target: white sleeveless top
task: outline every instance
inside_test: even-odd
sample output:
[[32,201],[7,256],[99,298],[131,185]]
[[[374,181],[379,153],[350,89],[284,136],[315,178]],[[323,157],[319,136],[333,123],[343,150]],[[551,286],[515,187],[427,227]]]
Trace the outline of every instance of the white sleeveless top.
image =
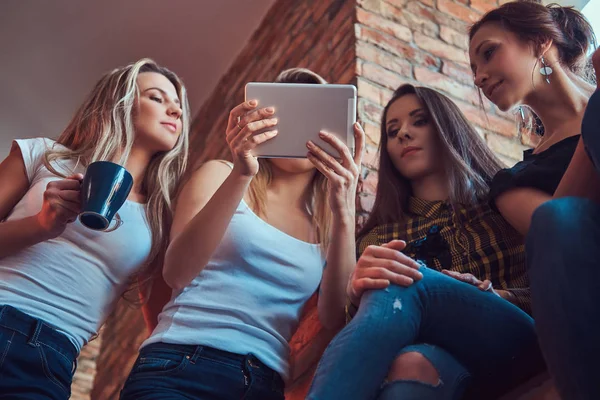
[[[119,212],[124,224],[116,231],[108,233],[93,231],[83,226],[79,221],[69,224],[60,236],[31,246],[13,255],[0,259],[0,305],[10,305],[36,318],[44,320],[68,337],[78,350],[94,336],[112,310],[124,290],[130,275],[138,270],[147,260],[151,247],[151,233],[146,218],[144,205],[127,200]],[[7,221],[16,220],[35,215],[41,210],[44,192],[49,181],[64,179],[51,173],[42,162],[45,151],[54,145],[61,146],[49,139],[38,138],[16,141],[21,151],[30,185],[29,189],[7,217]],[[53,167],[67,176],[84,170],[72,160],[53,161]]]
[[234,214],[222,240],[204,269],[186,288],[173,294],[172,298],[160,314],[158,326],[141,347],[158,342],[178,344],[203,345],[238,354],[252,353],[260,360],[281,375],[284,380],[288,377],[289,342],[298,325],[303,307],[319,286],[325,261],[319,245],[307,243],[290,236],[270,225],[255,214],[242,199]]

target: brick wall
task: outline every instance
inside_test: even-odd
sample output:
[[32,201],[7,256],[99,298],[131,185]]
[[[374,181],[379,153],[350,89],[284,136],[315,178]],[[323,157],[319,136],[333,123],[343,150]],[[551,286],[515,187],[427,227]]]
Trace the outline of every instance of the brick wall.
[[192,129],[194,136],[191,147],[195,159],[202,161],[216,157],[230,157],[224,138],[224,134],[230,109],[244,100],[244,85],[250,81],[273,81],[280,71],[292,67],[306,67],[318,73],[331,83],[354,83],[355,75],[355,52],[353,28],[355,7],[354,1],[344,0],[279,0],[273,6],[229,70],[224,75],[214,91],[195,118]]
[[377,147],[379,143],[379,123],[382,111],[395,88],[404,83],[429,86],[450,96],[475,126],[487,143],[505,163],[511,165],[521,158],[522,152],[535,139],[525,134],[517,136],[517,127],[514,114],[503,114],[483,98],[483,111],[468,62],[468,41],[467,28],[487,11],[500,5],[496,0],[358,0],[356,12],[357,22],[355,27],[357,63],[356,67],[359,102],[358,113],[367,134],[367,146],[359,214],[362,221],[372,208],[376,183],[376,171]]
[[[247,81],[271,81],[283,69],[296,66],[311,68],[333,83],[355,83],[358,88],[358,112],[367,134],[368,142],[358,207],[360,221],[364,220],[373,205],[376,182],[376,159],[381,111],[395,88],[405,82],[430,86],[449,95],[473,123],[492,149],[509,165],[520,159],[522,150],[534,140],[528,136],[518,136],[514,115],[503,115],[484,100],[485,112],[481,110],[479,97],[473,83],[466,55],[467,44],[466,27],[486,11],[498,5],[497,0],[278,0],[228,71],[223,75],[216,88],[195,117],[192,128],[192,160],[197,164],[212,158],[230,158],[223,138],[229,110],[243,100],[244,86]],[[102,334],[102,348],[98,356],[99,339],[82,353],[72,398],[85,399],[94,373],[94,360],[99,361],[91,399],[114,399],[133,361],[138,346],[146,335],[140,312],[120,303],[115,314],[108,322]],[[320,331],[313,303],[304,317],[301,328],[292,341],[295,370],[292,374],[300,378],[288,398],[301,399],[312,371],[311,367],[329,338]]]

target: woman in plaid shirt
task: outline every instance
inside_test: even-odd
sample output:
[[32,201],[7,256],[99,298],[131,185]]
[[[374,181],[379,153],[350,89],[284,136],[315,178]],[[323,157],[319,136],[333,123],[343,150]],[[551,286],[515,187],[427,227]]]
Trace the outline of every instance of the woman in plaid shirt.
[[[488,182],[502,166],[454,103],[444,96],[430,89],[405,85],[397,89],[384,111],[382,120],[377,194],[373,212],[359,235],[358,246],[359,259],[348,291],[352,305],[361,304],[355,317],[332,342],[321,360],[308,399],[339,399],[448,399],[460,398],[467,387],[475,399],[492,398],[540,370],[543,365],[529,311],[529,293],[522,236],[488,205]],[[386,376],[394,382],[380,387]]]

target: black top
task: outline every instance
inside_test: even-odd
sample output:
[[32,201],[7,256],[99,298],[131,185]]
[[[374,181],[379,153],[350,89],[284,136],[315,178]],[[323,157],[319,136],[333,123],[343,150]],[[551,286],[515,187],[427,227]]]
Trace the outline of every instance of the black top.
[[534,155],[532,149],[524,151],[524,155],[523,160],[511,168],[501,170],[494,176],[490,188],[490,201],[493,208],[496,209],[495,204],[496,198],[503,193],[513,188],[526,187],[537,189],[542,191],[550,195],[553,195],[559,184],[572,158],[580,138],[580,135],[576,135],[567,138],[553,145],[546,150]]

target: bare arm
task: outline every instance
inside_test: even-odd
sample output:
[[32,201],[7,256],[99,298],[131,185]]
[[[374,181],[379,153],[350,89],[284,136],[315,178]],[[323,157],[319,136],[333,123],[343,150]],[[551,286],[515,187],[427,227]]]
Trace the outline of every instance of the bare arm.
[[328,329],[336,329],[343,326],[345,319],[344,314],[344,310],[346,302],[346,286],[356,262],[355,256],[354,223],[354,218],[341,218],[332,225],[332,237],[327,255],[327,263],[323,273],[318,304],[319,319],[324,327]]
[[324,141],[328,142],[340,153],[341,161],[335,159],[310,142],[308,146],[310,151],[308,158],[322,174],[327,177],[329,196],[328,202],[333,214],[333,219],[331,229],[331,239],[327,253],[327,264],[323,272],[318,303],[319,318],[323,326],[328,329],[336,329],[344,325],[344,310],[346,302],[346,286],[356,262],[355,237],[355,202],[357,185],[359,176],[364,145],[364,133],[361,126],[357,123],[354,127],[356,148],[355,155],[351,155],[349,149],[333,135],[326,134],[322,137]]
[[[6,221],[0,223],[0,259],[15,254],[24,249],[58,235],[62,230],[56,228],[53,221],[49,221],[47,213],[43,215],[37,215],[17,220]],[[26,193],[29,188],[29,181],[26,173],[23,159],[19,147],[14,144],[9,155],[0,165],[0,182],[10,182],[10,184],[0,185],[0,221],[5,220],[10,212]],[[63,206],[68,203],[59,204],[55,203],[61,210],[68,214],[70,210],[64,210]],[[53,195],[60,196],[59,191],[53,190]],[[69,190],[66,196],[73,196],[73,191]],[[66,185],[72,185],[68,181]]]
[[521,235],[526,235],[529,229],[531,218],[535,210],[543,203],[552,199],[552,196],[539,190],[531,188],[515,188],[501,194],[496,200],[496,205],[499,211],[509,224],[513,226]]
[[165,281],[171,288],[179,290],[185,287],[203,270],[222,238],[236,209],[240,202],[252,178],[241,175],[236,171],[232,171],[225,163],[211,160],[198,169],[184,187],[177,202],[171,233],[172,240],[168,248],[163,269],[163,276]]
[[583,142],[581,138],[572,159],[553,196],[533,188],[515,188],[501,194],[496,200],[496,206],[504,218],[521,234],[526,235],[528,231],[533,213],[541,204],[554,198],[573,196],[580,197],[586,197],[596,201],[600,201],[600,180],[585,150]]
[[276,136],[277,131],[256,132],[276,126],[277,121],[271,118],[274,112],[273,108],[255,109],[259,102],[252,100],[236,106],[230,113],[226,134],[226,138],[234,159],[233,170],[223,161],[212,161],[205,164],[194,173],[181,192],[178,199],[171,231],[171,242],[166,253],[163,275],[165,282],[173,289],[180,290],[187,286],[204,268],[221,240],[232,217],[254,175],[258,172],[259,165],[257,160],[252,154],[253,149],[258,145]]

